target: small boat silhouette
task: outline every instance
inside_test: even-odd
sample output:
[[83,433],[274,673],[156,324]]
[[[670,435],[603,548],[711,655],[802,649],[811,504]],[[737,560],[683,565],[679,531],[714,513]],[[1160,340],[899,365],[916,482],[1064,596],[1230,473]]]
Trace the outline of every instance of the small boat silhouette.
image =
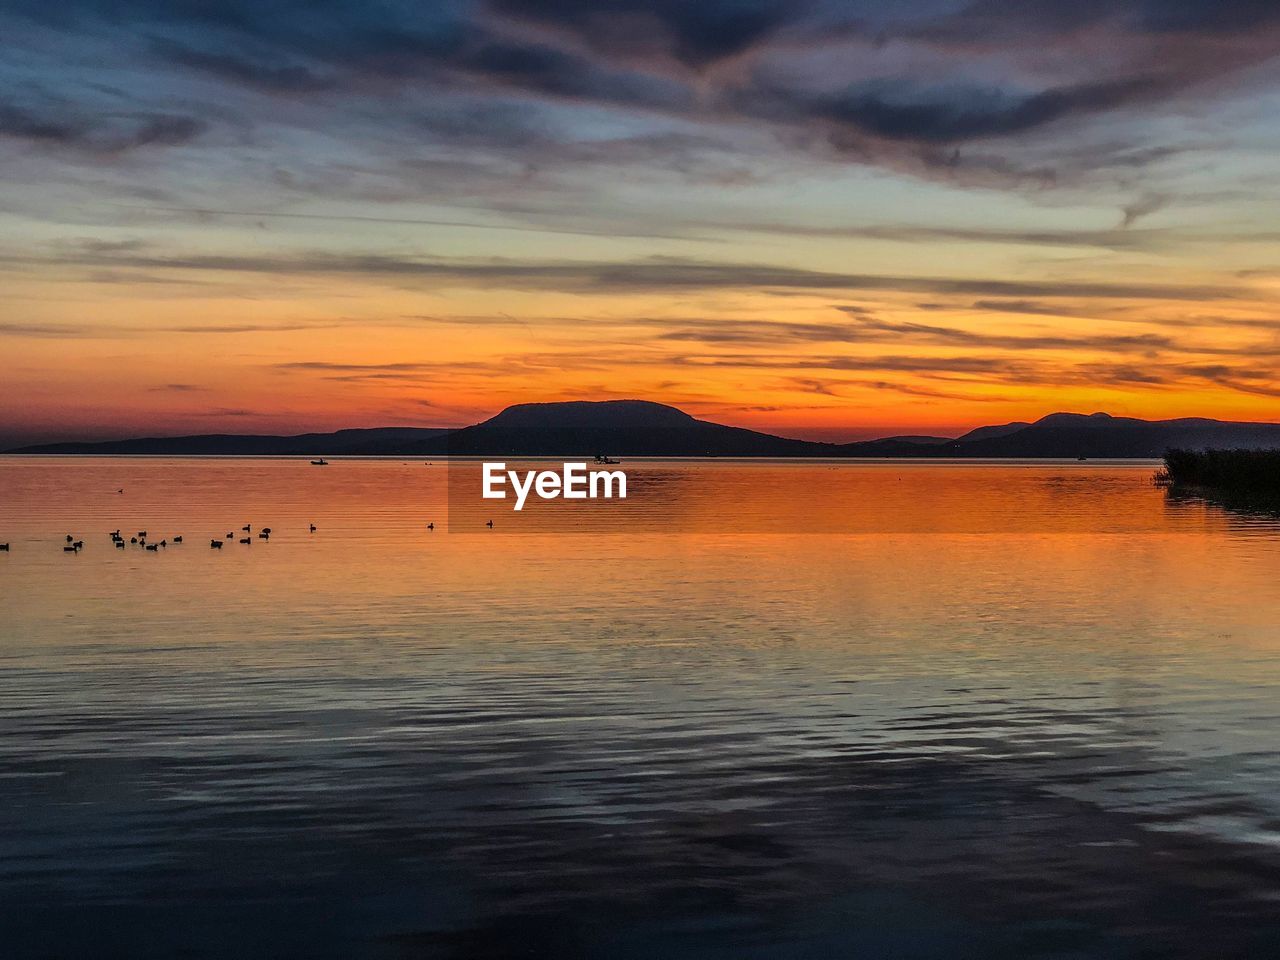
[[618,465],[620,461],[598,453],[594,458],[594,463],[599,464]]
[[314,459],[309,462],[313,465],[320,465],[318,466],[328,465],[328,461],[322,458],[318,459]]

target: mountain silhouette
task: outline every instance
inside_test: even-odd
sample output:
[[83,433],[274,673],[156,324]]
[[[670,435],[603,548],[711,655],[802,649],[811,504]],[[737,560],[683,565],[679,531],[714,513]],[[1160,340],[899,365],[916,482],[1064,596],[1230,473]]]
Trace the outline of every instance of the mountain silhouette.
[[1102,412],[1093,414],[1053,413],[1032,423],[1019,422],[977,428],[946,444],[923,446],[894,438],[842,445],[839,456],[1007,458],[1160,458],[1170,448],[1198,449],[1213,448],[1265,449],[1280,448],[1280,424],[1221,421],[1201,418],[1154,421],[1115,417]]
[[976,428],[956,439],[956,442],[965,442],[1002,437],[1019,431],[1031,425],[1028,421],[1018,421],[1004,424],[985,426]]
[[425,445],[450,455],[569,456],[616,455],[639,456],[797,456],[834,455],[835,445],[785,438],[696,419],[674,407],[644,400],[516,404],[480,424],[458,430]]
[[274,455],[279,456],[375,455],[388,453],[448,433],[445,429],[429,428],[388,427],[384,428],[345,429],[330,433],[311,433],[292,436],[219,434],[144,438],[99,442],[67,442],[21,447],[8,453],[197,456],[213,455],[236,456]]
[[1188,418],[1159,421],[1114,417],[1102,412],[1090,415],[1055,413],[1006,434],[957,441],[956,448],[962,456],[987,457],[1063,457],[1080,456],[1106,458],[1158,458],[1169,448],[1199,449],[1211,448],[1280,448],[1280,424],[1230,422],[1199,418]]
[[20,448],[10,453],[84,454],[350,456],[547,456],[552,457],[645,456],[1074,458],[1159,458],[1168,448],[1280,449],[1280,424],[1221,421],[1201,418],[1150,421],[1104,414],[1053,413],[1032,423],[1019,422],[980,427],[957,438],[906,436],[843,444],[797,440],[697,419],[671,405],[631,399],[517,404],[478,424],[453,430],[402,427],[347,430],[291,436],[209,435],[86,443],[60,443]]

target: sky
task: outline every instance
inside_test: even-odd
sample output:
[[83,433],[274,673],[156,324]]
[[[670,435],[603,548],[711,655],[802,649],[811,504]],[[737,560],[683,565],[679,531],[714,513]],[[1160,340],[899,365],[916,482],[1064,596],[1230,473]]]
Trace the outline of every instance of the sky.
[[522,401],[640,398],[672,403],[699,417],[795,436],[844,441],[894,433],[942,434],[1060,411],[1280,421],[1280,5],[1270,0],[921,0],[896,4],[858,0],[483,0],[468,2],[237,0],[7,0],[0,16],[0,444],[208,432],[288,433],[358,426],[463,426]]

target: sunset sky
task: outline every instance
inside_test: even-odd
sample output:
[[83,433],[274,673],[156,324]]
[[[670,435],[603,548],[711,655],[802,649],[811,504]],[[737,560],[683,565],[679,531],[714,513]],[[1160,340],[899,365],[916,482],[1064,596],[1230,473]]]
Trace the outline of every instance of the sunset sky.
[[905,3],[774,0],[512,0],[361,3],[8,0],[0,13],[0,383],[0,444],[158,434],[299,432],[353,426],[468,424],[519,401],[632,397],[666,401],[705,418],[797,436],[851,440],[888,433],[945,433],[1059,411],[1280,420],[1280,10],[1273,0],[921,0]]

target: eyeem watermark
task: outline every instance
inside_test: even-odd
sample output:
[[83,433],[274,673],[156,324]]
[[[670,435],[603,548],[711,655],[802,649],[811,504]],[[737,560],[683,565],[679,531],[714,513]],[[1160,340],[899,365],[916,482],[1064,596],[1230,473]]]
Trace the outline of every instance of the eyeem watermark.
[[521,511],[530,493],[534,493],[541,499],[625,499],[627,495],[627,477],[623,470],[588,469],[586,462],[565,462],[559,472],[553,470],[525,471],[507,470],[505,462],[483,462],[483,499],[508,499],[508,484],[514,495],[514,511]]

